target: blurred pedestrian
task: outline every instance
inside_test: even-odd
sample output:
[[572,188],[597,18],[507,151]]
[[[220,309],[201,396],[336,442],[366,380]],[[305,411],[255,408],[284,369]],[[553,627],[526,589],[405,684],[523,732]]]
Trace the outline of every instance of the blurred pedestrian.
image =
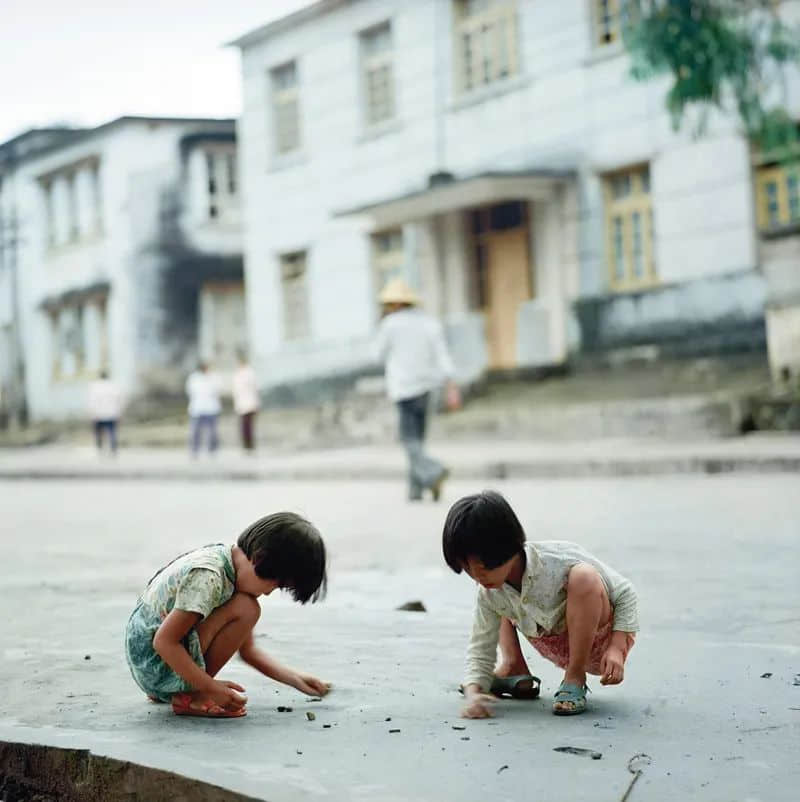
[[421,500],[425,490],[430,490],[434,500],[439,500],[442,485],[448,475],[448,469],[425,453],[424,444],[428,411],[432,392],[446,383],[448,406],[454,407],[460,404],[458,389],[453,380],[454,368],[445,340],[442,324],[419,308],[419,298],[404,280],[398,278],[389,282],[379,296],[384,315],[377,334],[377,350],[380,361],[384,362],[388,397],[397,405],[399,416],[399,435],[409,458],[409,499],[413,501]]
[[221,390],[221,383],[218,375],[210,371],[207,363],[201,361],[197,369],[188,377],[186,385],[186,392],[189,398],[188,410],[190,418],[190,447],[192,456],[197,456],[200,449],[204,430],[207,434],[207,446],[209,453],[214,453],[217,449],[219,444],[217,430],[217,424],[221,406],[220,398]]
[[246,353],[242,350],[237,351],[238,365],[233,375],[232,386],[233,404],[235,413],[239,416],[242,447],[249,452],[255,449],[255,420],[259,407],[259,396],[255,372],[248,362]]
[[98,378],[89,383],[87,404],[88,412],[93,428],[96,446],[99,454],[103,449],[104,432],[108,434],[110,453],[115,456],[118,448],[117,429],[123,406],[123,400],[121,392],[117,384],[110,379],[106,371],[101,371]]

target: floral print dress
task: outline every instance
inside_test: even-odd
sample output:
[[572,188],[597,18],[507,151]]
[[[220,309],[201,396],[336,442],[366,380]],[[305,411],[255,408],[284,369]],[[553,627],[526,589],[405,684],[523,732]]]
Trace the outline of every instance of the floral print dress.
[[[179,557],[160,570],[151,580],[140,597],[126,627],[125,646],[127,661],[134,679],[141,689],[150,696],[168,702],[173,694],[192,690],[191,686],[166,664],[153,648],[153,639],[162,622],[173,609],[199,613],[203,620],[232,597],[235,589],[235,572],[232,559],[232,545],[215,544],[192,551]],[[182,642],[194,662],[205,671],[205,664],[197,631],[193,627]]]

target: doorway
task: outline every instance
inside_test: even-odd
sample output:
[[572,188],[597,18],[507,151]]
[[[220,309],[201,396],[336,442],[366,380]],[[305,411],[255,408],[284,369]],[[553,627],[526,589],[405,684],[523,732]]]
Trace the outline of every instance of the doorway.
[[522,201],[513,201],[475,209],[470,212],[474,252],[474,306],[484,311],[490,370],[508,370],[517,366],[517,322],[520,306],[533,296],[532,268],[530,254],[528,204]]

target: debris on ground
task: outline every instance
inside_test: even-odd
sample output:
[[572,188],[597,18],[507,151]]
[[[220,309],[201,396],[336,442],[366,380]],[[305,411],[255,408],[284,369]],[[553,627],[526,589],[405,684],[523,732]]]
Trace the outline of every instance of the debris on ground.
[[390,730],[388,731],[390,734],[395,733],[400,733],[402,729],[396,728],[392,729],[388,729]]
[[793,681],[793,685],[796,686],[800,686],[800,674],[796,674]]
[[330,724],[324,724],[323,727],[324,729],[328,729],[331,728],[332,725]]
[[507,765],[503,765],[497,770],[497,774],[498,774],[502,773],[505,770],[509,769],[509,766]]
[[404,603],[395,609],[399,611],[424,612],[427,612],[426,608],[422,601],[416,600]]
[[88,655],[88,654],[84,656],[84,660],[91,660],[91,655]]
[[461,739],[463,741],[469,741],[470,739],[470,737],[468,736],[462,736]]
[[389,722],[393,719],[390,717],[386,717],[385,720],[385,722]]
[[294,708],[287,706],[278,706],[277,709],[278,712],[292,712]]
[[590,757],[594,760],[598,760],[602,758],[602,753],[589,749],[567,746],[553,748],[555,751],[570,754]]
[[317,718],[316,717],[314,713],[310,711],[306,711],[306,717],[308,721],[313,721]]
[[452,729],[455,730],[461,731],[466,730],[466,726],[452,725]]
[[648,755],[644,753],[637,753],[631,757],[628,763],[628,771],[634,775],[620,802],[627,802],[628,799],[635,784],[643,772],[645,767],[651,764],[652,758]]
[[761,675],[760,674],[760,678],[770,678],[773,676],[772,672],[766,672]]
[[322,697],[312,697],[308,699],[308,701],[313,702],[320,702],[322,701]]

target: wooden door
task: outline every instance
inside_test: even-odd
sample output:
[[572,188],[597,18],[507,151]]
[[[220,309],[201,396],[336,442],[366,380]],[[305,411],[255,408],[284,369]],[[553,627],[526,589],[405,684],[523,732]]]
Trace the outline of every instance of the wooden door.
[[509,369],[517,366],[517,318],[520,305],[531,298],[530,264],[527,227],[519,227],[499,232],[493,232],[486,237],[488,256],[487,285],[487,334],[489,354],[489,368],[494,369]]

